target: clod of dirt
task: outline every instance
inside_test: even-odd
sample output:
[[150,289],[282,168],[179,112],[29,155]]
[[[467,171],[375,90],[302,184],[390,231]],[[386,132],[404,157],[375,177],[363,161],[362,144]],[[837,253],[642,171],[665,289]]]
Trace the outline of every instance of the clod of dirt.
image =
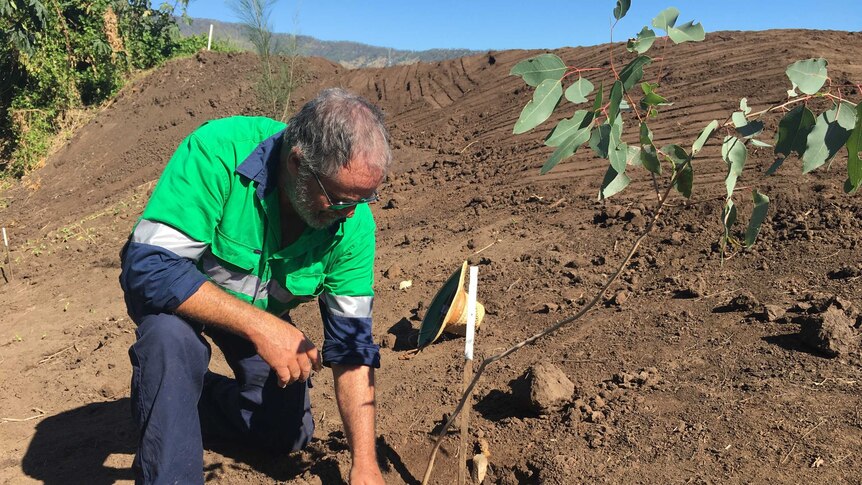
[[679,279],[674,278],[679,286],[679,288],[675,296],[679,298],[696,298],[701,297],[707,294],[707,285],[703,277],[699,275],[695,275],[691,276],[687,276]]
[[846,316],[843,311],[835,307],[831,307],[821,314],[806,316],[801,321],[800,336],[802,343],[823,354],[830,357],[835,357],[846,354],[859,349],[859,335],[853,327],[855,322]]
[[610,305],[621,306],[626,302],[629,297],[628,292],[624,290],[618,290],[614,295],[608,302]]
[[555,312],[559,309],[559,305],[551,302],[541,303],[534,306],[530,309],[534,313],[546,313],[544,314]]
[[827,276],[831,279],[846,279],[856,277],[862,275],[862,271],[859,267],[843,266],[836,270],[829,272]]
[[390,334],[385,334],[381,340],[380,345],[381,348],[390,348],[388,349],[394,348],[397,340],[397,336]]
[[638,388],[643,386],[650,387],[655,387],[662,380],[657,368],[653,367],[650,367],[637,373],[623,372],[614,375],[611,382],[624,389]]
[[402,269],[398,264],[394,264],[384,271],[384,277],[392,279],[399,278],[402,274]]
[[395,209],[398,207],[398,203],[397,199],[393,198],[389,199],[387,203],[383,206],[383,209]]
[[571,399],[575,389],[574,383],[556,366],[546,363],[540,363],[531,367],[513,383],[512,388],[513,394],[519,401],[527,403],[531,411],[542,414],[559,409],[563,405]]
[[564,267],[574,269],[587,267],[591,264],[590,260],[586,256],[580,255],[574,255],[571,260],[566,263]]
[[784,308],[780,306],[776,305],[768,304],[764,304],[762,310],[758,315],[758,317],[761,321],[768,322],[775,322],[784,317],[786,312]]
[[758,300],[751,293],[746,291],[736,296],[725,305],[719,308],[725,311],[732,311],[751,312],[758,311],[762,306]]

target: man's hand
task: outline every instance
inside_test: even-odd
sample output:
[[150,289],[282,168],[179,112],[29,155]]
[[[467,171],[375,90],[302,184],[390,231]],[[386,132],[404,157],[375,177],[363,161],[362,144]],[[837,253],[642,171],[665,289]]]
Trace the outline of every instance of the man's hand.
[[350,472],[350,485],[385,485],[385,483],[377,463],[373,463],[368,466],[363,466],[354,462]]
[[252,342],[260,355],[275,371],[279,379],[279,385],[284,387],[288,384],[301,380],[307,380],[312,370],[321,370],[321,361],[317,350],[311,341],[298,329],[277,317],[229,295],[210,282],[206,282],[176,309],[180,315],[191,317],[203,323],[221,328],[241,336]]
[[259,355],[271,366],[278,376],[280,387],[285,387],[294,382],[307,380],[312,370],[319,371],[322,366],[318,351],[314,345],[301,331],[289,324],[279,321],[268,323],[260,326],[261,331],[252,333],[250,337]]

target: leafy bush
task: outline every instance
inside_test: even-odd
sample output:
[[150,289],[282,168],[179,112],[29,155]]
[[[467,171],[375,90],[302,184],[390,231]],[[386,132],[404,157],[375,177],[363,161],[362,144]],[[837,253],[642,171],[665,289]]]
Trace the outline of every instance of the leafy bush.
[[[200,34],[196,35],[191,35],[177,39],[177,46],[172,53],[172,57],[190,56],[206,48],[208,40],[208,34]],[[218,39],[214,38],[209,49],[214,52],[241,52],[242,50],[237,46],[232,44],[229,40],[223,39]]]
[[[0,125],[0,175],[20,176],[39,164],[47,154],[52,136],[59,128],[61,116],[67,110],[98,104],[114,95],[124,83],[132,69],[150,68],[173,56],[189,52],[202,39],[180,40],[173,7],[165,2],[159,9],[151,9],[149,0],[58,0],[50,2],[43,0],[0,0]],[[188,2],[183,0],[178,3],[183,9]]]

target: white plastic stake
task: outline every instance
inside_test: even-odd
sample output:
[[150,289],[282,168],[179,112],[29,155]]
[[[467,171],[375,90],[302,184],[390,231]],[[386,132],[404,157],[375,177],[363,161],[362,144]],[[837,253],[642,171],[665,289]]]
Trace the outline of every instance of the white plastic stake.
[[[463,388],[465,393],[472,379],[473,371],[474,346],[476,321],[478,266],[469,266],[469,281],[467,298],[467,314],[465,346],[465,362],[463,376]],[[466,485],[468,479],[466,467],[468,452],[468,445],[469,423],[472,406],[472,401],[468,398],[468,403],[461,416],[460,451],[457,485]]]
[[[4,244],[5,252],[4,267],[3,276],[7,284],[12,277],[12,266],[11,259],[6,231],[6,227],[2,227],[2,235]],[[8,271],[8,275],[6,274]]]
[[213,31],[213,24],[210,24],[209,28],[209,32],[207,48],[208,52],[211,48],[212,37]]
[[475,335],[476,313],[477,290],[478,266],[470,266],[469,271],[468,302],[467,300],[467,323],[465,345],[465,360],[473,360],[474,356],[474,345]]

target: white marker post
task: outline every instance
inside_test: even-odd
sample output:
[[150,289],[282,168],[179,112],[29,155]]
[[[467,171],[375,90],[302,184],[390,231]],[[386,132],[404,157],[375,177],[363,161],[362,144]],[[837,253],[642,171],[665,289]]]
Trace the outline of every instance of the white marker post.
[[12,276],[11,257],[10,255],[6,229],[4,226],[2,229],[2,234],[5,250],[5,260],[4,265],[7,270],[9,274],[7,278],[4,272],[4,277],[8,283]]
[[209,51],[211,50],[211,46],[213,30],[213,24],[210,24],[209,29],[208,42],[207,47],[207,51]]
[[[465,345],[465,363],[463,377],[463,392],[465,392],[472,378],[476,319],[478,266],[469,266],[469,278],[467,308],[467,321]],[[461,418],[461,442],[458,475],[458,485],[465,485],[467,474],[467,458],[472,455],[468,452],[469,419],[472,407],[472,396],[468,396]]]

